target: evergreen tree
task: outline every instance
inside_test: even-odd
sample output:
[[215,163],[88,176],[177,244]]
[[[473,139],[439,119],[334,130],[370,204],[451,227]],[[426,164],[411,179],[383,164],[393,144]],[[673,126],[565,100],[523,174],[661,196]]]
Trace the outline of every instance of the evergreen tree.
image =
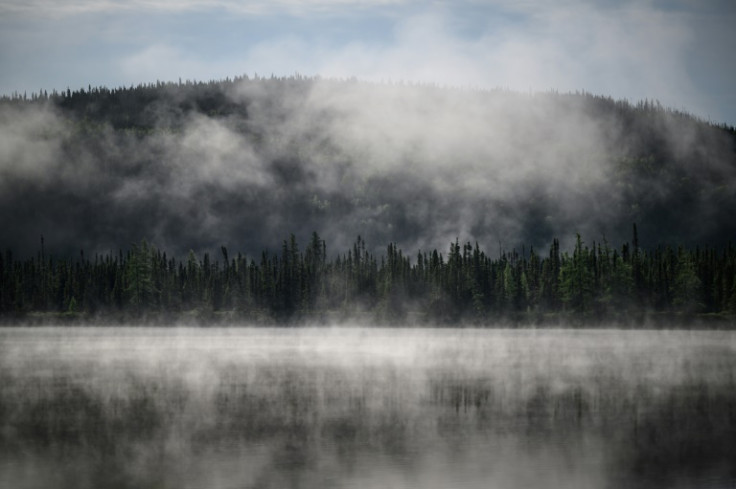
[[679,253],[676,278],[674,283],[673,302],[677,309],[686,313],[695,313],[700,311],[704,308],[703,299],[703,285],[697,274],[693,256],[684,250],[680,249]]
[[154,290],[152,271],[152,251],[145,239],[139,245],[133,244],[127,260],[125,273],[127,286],[126,290],[129,302],[138,313],[148,309],[152,302]]
[[560,279],[562,296],[562,300],[565,305],[566,309],[579,313],[587,312],[591,310],[593,295],[593,271],[591,266],[590,253],[587,247],[583,247],[583,243],[579,234],[577,234],[575,247],[572,258],[565,254],[560,271]]

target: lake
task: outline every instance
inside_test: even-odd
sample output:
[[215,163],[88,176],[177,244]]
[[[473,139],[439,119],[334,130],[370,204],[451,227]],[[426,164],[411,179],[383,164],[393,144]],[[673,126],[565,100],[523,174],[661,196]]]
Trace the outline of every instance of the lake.
[[256,328],[58,328],[0,328],[0,487],[35,488],[583,488],[736,487],[736,333],[724,331],[549,330],[328,328],[278,329]]

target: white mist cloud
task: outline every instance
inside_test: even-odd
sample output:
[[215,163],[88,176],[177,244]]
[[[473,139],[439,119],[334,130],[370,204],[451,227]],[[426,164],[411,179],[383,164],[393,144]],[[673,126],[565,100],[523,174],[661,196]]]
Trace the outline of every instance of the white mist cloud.
[[315,72],[341,77],[355,76],[370,80],[406,80],[462,86],[502,87],[525,91],[556,89],[566,91],[585,89],[622,98],[659,98],[663,101],[697,108],[701,101],[691,81],[684,62],[684,50],[692,34],[681,18],[648,8],[622,7],[613,11],[578,5],[574,9],[558,11],[547,10],[530,16],[520,25],[513,23],[489,26],[478,35],[468,39],[451,30],[447,16],[443,13],[430,13],[409,18],[397,24],[393,41],[381,46],[353,43],[322,54]]
[[[33,244],[39,231],[54,241],[99,249],[145,238],[177,254],[188,249],[211,249],[221,243],[255,253],[293,233],[302,239],[314,230],[327,239],[332,250],[345,250],[359,233],[374,247],[396,241],[405,251],[443,249],[456,239],[477,239],[486,249],[500,241],[506,249],[524,243],[545,246],[552,237],[577,232],[594,239],[604,235],[618,239],[637,219],[636,205],[645,209],[641,215],[649,219],[659,203],[673,205],[673,191],[689,195],[688,216],[715,216],[688,229],[705,232],[724,223],[719,202],[731,203],[726,188],[720,201],[709,190],[734,181],[732,150],[725,136],[673,115],[641,120],[629,129],[610,104],[584,97],[504,91],[451,90],[427,86],[277,79],[223,84],[219,95],[238,105],[196,106],[210,97],[215,86],[160,88],[159,98],[145,109],[146,136],[121,128],[90,126],[91,134],[74,119],[40,106],[21,113],[8,103],[0,118],[0,196],[5,204],[3,219],[9,235]],[[653,164],[627,168],[626,158],[650,158],[651,150],[661,154]],[[639,132],[649,133],[645,147],[639,143]]]
[[176,165],[175,172],[177,182],[183,187],[183,196],[187,197],[193,188],[203,185],[211,185],[219,190],[235,190],[243,188],[260,188],[274,184],[262,161],[255,153],[245,138],[234,132],[223,123],[203,116],[195,116],[187,126],[182,136],[174,141],[172,162]]
[[[53,112],[49,111],[27,110],[16,110],[11,108],[0,111],[0,188],[7,191],[20,184],[37,183],[45,184],[51,182],[61,172],[60,163],[56,157],[60,148],[60,142],[67,132]],[[4,189],[6,184],[10,188]]]

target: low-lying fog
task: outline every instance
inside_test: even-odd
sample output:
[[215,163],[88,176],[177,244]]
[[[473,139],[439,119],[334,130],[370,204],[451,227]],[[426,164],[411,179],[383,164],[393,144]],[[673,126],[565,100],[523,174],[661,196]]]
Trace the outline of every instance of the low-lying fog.
[[178,487],[659,487],[726,486],[736,484],[736,380],[736,333],[719,331],[432,330],[351,328],[257,329],[57,328],[0,328],[0,487]]

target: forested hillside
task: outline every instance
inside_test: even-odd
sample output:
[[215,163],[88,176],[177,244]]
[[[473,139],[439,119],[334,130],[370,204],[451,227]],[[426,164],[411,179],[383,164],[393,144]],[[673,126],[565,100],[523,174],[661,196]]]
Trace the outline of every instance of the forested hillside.
[[604,242],[586,244],[578,234],[572,252],[562,251],[556,239],[543,254],[531,249],[512,250],[491,258],[478,244],[453,242],[446,254],[434,250],[406,254],[392,242],[380,256],[372,254],[360,236],[350,249],[329,259],[326,244],[316,232],[302,248],[293,235],[282,243],[280,252],[263,252],[259,257],[231,256],[224,246],[216,259],[208,254],[198,257],[192,252],[183,260],[174,259],[144,241],[123,253],[59,259],[46,255],[43,247],[36,257],[16,261],[9,252],[0,257],[0,322],[57,322],[64,319],[94,322],[164,322],[293,324],[355,321],[371,324],[420,324],[424,325],[505,324],[663,325],[670,327],[709,319],[711,324],[732,325],[736,309],[736,249],[730,246],[723,250],[659,247],[648,253],[639,247],[636,226],[632,241],[617,249]]
[[633,103],[587,94],[523,94],[500,90],[486,91],[314,79],[242,78],[204,83],[185,81],[118,88],[90,87],[74,91],[18,94],[0,99],[0,245],[22,260],[35,254],[42,234],[48,251],[60,257],[74,257],[83,249],[90,255],[108,256],[144,239],[183,261],[190,249],[198,255],[215,253],[222,247],[255,255],[292,233],[304,243],[316,229],[335,250],[348,249],[358,234],[375,247],[368,251],[380,255],[384,243],[394,243],[403,249],[445,249],[450,242],[470,240],[495,253],[525,246],[543,250],[559,235],[561,249],[572,252],[576,232],[598,242],[630,241],[631,223],[639,223],[641,247],[726,247],[736,234],[736,130],[709,123],[649,101]]

